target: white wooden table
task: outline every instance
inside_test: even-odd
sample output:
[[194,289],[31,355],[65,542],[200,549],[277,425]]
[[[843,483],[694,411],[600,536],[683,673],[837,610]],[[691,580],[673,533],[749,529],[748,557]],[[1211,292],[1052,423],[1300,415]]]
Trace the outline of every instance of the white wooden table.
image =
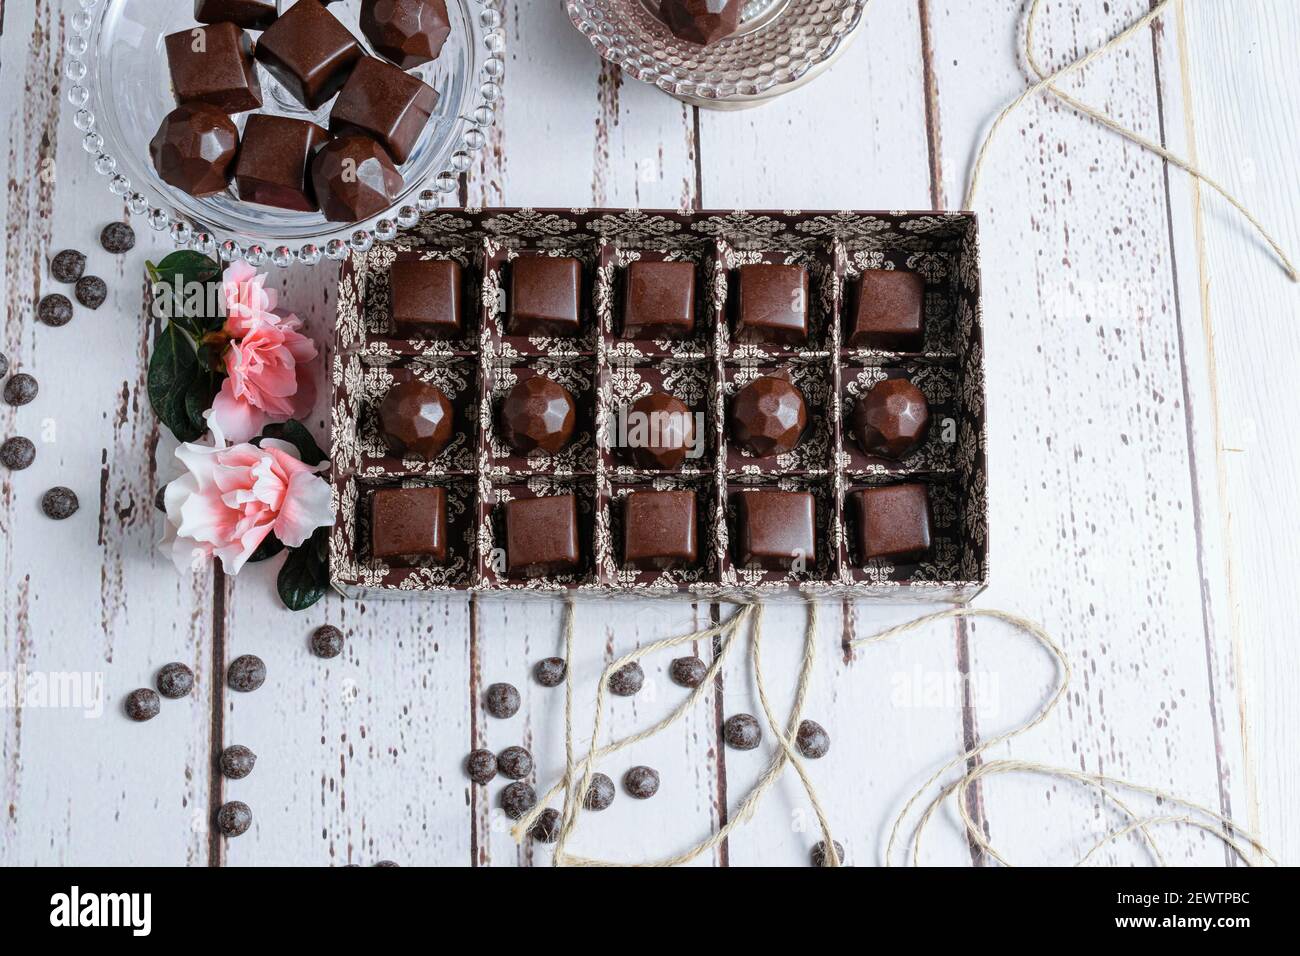
[[[154,452],[161,439],[144,387],[151,328],[142,308],[143,260],[167,249],[142,223],[136,251],[116,259],[96,249],[99,227],[123,213],[82,152],[59,81],[70,1],[33,0],[3,6],[4,353],[42,382],[38,401],[19,410],[0,405],[0,431],[38,440],[37,465],[0,478],[0,673],[49,683],[70,672],[103,681],[102,716],[32,698],[0,711],[0,863],[99,864],[546,864],[550,850],[514,844],[489,793],[469,785],[460,764],[472,747],[530,746],[546,786],[562,764],[562,693],[532,683],[531,662],[560,651],[560,607],[448,600],[359,603],[331,597],[300,616],[282,610],[273,592],[274,561],[227,580],[218,570],[182,579],[159,553]],[[980,201],[989,406],[992,586],[977,603],[1034,617],[1059,638],[1075,664],[1076,684],[1048,724],[992,753],[1124,776],[1205,802],[1258,833],[1283,861],[1300,859],[1300,765],[1296,745],[1300,602],[1300,454],[1296,441],[1300,293],[1228,206],[1184,175],[1052,101],[1035,100],[1014,117],[993,152]],[[470,204],[869,209],[958,207],[979,134],[1026,80],[1017,52],[1020,4],[1011,0],[872,0],[865,34],[823,79],[759,110],[729,114],[694,110],[601,66],[552,0],[509,0],[507,105],[464,198]],[[909,792],[962,747],[1020,722],[1043,701],[1053,672],[1027,641],[994,624],[933,628],[902,643],[846,654],[841,642],[919,613],[903,608],[825,612],[809,713],[833,735],[830,756],[808,766],[852,863],[879,863],[889,822]],[[1256,210],[1292,252],[1299,250],[1300,6],[1288,0],[1186,0],[1173,15],[1069,85],[1128,125],[1201,162]],[[746,792],[767,759],[718,747],[721,717],[759,709],[742,655],[735,655],[719,696],[677,728],[601,768],[616,778],[634,762],[658,767],[664,786],[649,804],[621,797],[607,813],[586,815],[571,849],[625,861],[669,854],[709,833]],[[1094,798],[1042,778],[989,782],[977,807],[990,838],[1018,862],[1069,861],[1119,821]],[[575,666],[585,689],[604,662],[638,644],[707,622],[709,606],[623,604],[582,610]],[[797,780],[788,772],[751,821],[700,863],[803,864],[817,835]],[[57,330],[33,322],[49,253],[77,246],[113,288],[108,304]],[[1144,0],[1102,4],[1053,1],[1044,15],[1042,60],[1065,63],[1147,9]],[[198,690],[141,726],[122,716],[122,697],[171,659],[192,665]],[[804,619],[798,607],[768,612],[766,660],[780,709],[790,697]],[[329,270],[273,271],[283,297],[327,340],[334,292]],[[641,696],[609,706],[608,732],[622,734],[663,714],[679,694],[657,658]],[[1213,840],[1186,830],[1159,834],[1170,862],[1224,864],[1228,856]],[[945,812],[924,858],[958,866],[985,863]],[[223,688],[224,662],[244,652],[265,658],[271,678],[258,693],[234,696]],[[229,843],[211,833],[210,809],[230,798],[249,802],[257,822]],[[213,747],[243,742],[260,756],[246,781],[225,782],[212,769]],[[501,679],[521,687],[525,706],[511,722],[485,717],[480,689]],[[55,483],[75,488],[83,509],[61,524],[40,515],[39,494]],[[326,621],[348,633],[344,656],[322,663],[305,650],[309,631]],[[1107,863],[1150,862],[1138,844],[1122,839],[1100,856]],[[580,727],[593,705],[579,695]]]

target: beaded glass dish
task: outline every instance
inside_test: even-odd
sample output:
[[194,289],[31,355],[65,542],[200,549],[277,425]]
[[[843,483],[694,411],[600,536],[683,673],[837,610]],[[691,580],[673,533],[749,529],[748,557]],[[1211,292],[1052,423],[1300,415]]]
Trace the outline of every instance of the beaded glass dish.
[[[323,258],[338,260],[396,237],[399,228],[412,225],[458,189],[459,177],[486,142],[485,129],[494,123],[502,93],[505,42],[500,0],[446,0],[452,31],[437,60],[411,71],[441,93],[435,112],[401,171],[406,185],[392,207],[370,220],[351,224],[329,222],[318,212],[302,213],[241,202],[232,189],[200,200],[162,182],[149,159],[148,144],[163,117],[175,106],[163,43],[165,35],[194,26],[192,3],[151,0],[77,0],[78,10],[70,19],[64,72],[70,83],[66,94],[85,150],[113,193],[121,197],[132,214],[144,217],[154,230],[169,232],[176,245],[231,261],[242,258],[254,265],[316,264]],[[300,105],[258,64],[264,99],[262,112],[309,119],[327,126],[330,103],[313,112]],[[373,52],[357,26],[361,0],[340,0],[329,7],[369,53]],[[248,113],[233,117],[241,130]],[[278,0],[281,12],[292,4]]]

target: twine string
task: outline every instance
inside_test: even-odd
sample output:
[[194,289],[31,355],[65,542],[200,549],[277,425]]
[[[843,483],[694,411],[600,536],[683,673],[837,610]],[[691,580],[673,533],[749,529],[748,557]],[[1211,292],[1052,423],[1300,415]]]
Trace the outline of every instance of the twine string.
[[1279,243],[1253,214],[1223,186],[1194,164],[1177,156],[1156,142],[1122,125],[1107,114],[1084,103],[1061,90],[1055,83],[1066,76],[1078,72],[1109,51],[1121,45],[1165,13],[1172,0],[1161,0],[1133,24],[1085,55],[1049,73],[1039,63],[1034,48],[1037,20],[1043,0],[1032,0],[1027,19],[1025,34],[1025,51],[1027,60],[1038,80],[1024,90],[997,115],[981,143],[969,182],[964,207],[972,210],[992,142],[1006,119],[1027,100],[1045,91],[1051,93],[1078,113],[1086,116],[1140,147],[1155,154],[1213,189],[1244,217],[1277,257],[1291,281],[1300,281],[1296,268]]

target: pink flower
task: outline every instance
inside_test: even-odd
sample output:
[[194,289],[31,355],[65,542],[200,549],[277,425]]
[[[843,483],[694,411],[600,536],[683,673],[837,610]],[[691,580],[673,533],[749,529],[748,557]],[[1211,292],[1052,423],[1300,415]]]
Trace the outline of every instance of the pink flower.
[[213,403],[211,421],[234,442],[246,441],[260,434],[267,424],[305,416],[314,404],[314,383],[308,366],[318,354],[314,343],[298,331],[302,325],[295,315],[276,309],[274,290],[264,290],[265,274],[258,274],[244,262],[229,266],[223,277],[227,316],[223,331],[232,341],[224,356],[227,375]]
[[174,453],[186,472],[166,486],[164,497],[168,525],[159,547],[170,555],[181,572],[215,555],[228,574],[235,575],[270,532],[288,547],[303,545],[316,529],[333,523],[331,488],[317,473],[328,468],[328,462],[313,467],[302,462],[292,444],[265,438],[259,447],[246,443],[227,446],[219,427],[211,422],[214,441],[212,446],[190,443],[182,444]]

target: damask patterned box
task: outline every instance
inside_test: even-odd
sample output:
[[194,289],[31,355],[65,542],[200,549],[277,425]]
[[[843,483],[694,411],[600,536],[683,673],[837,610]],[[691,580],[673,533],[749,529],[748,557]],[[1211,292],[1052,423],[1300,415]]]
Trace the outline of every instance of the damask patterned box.
[[[333,368],[333,481],[337,518],[331,539],[331,578],[345,595],[414,595],[459,590],[492,594],[614,597],[683,596],[693,600],[812,596],[897,602],[970,600],[986,585],[988,565],[983,361],[977,224],[969,213],[480,209],[432,213],[394,242],[352,255],[342,266]],[[736,495],[763,488],[812,492],[816,503],[816,544],[811,559],[785,571],[738,566],[735,556]],[[581,560],[575,572],[526,579],[507,574],[502,559],[504,501],[572,492],[580,512]],[[583,266],[581,334],[569,338],[511,336],[505,331],[510,269],[520,256],[575,256]],[[396,337],[390,321],[389,270],[396,259],[456,259],[465,274],[466,329],[456,341]],[[635,570],[622,566],[622,502],[640,489],[690,491],[697,501],[699,562],[667,570]],[[809,274],[808,339],[797,347],[737,341],[734,328],[738,267],[759,262],[803,265]],[[923,346],[907,352],[851,348],[843,331],[852,290],[863,270],[903,269],[923,279]],[[442,486],[448,509],[446,561],[389,564],[370,555],[368,500],[379,487]],[[853,528],[852,492],[904,480],[924,483],[930,503],[934,535],[927,555],[909,563],[859,558]],[[621,320],[627,266],[635,261],[690,261],[696,270],[696,334],[685,339],[653,341],[623,337]],[[735,391],[761,374],[786,379],[804,393],[810,422],[799,444],[787,453],[759,459],[732,443],[725,421]],[[702,453],[670,472],[643,469],[619,451],[619,411],[653,390],[680,399],[703,425]],[[908,377],[926,396],[932,419],[926,442],[900,461],[865,455],[852,435],[851,412],[859,396],[882,378]],[[502,440],[498,418],[501,396],[516,382],[535,375],[553,379],[571,392],[579,407],[574,437],[559,453],[522,455]],[[457,433],[434,460],[396,457],[376,431],[375,408],[392,385],[415,378],[436,385],[451,401]]]

